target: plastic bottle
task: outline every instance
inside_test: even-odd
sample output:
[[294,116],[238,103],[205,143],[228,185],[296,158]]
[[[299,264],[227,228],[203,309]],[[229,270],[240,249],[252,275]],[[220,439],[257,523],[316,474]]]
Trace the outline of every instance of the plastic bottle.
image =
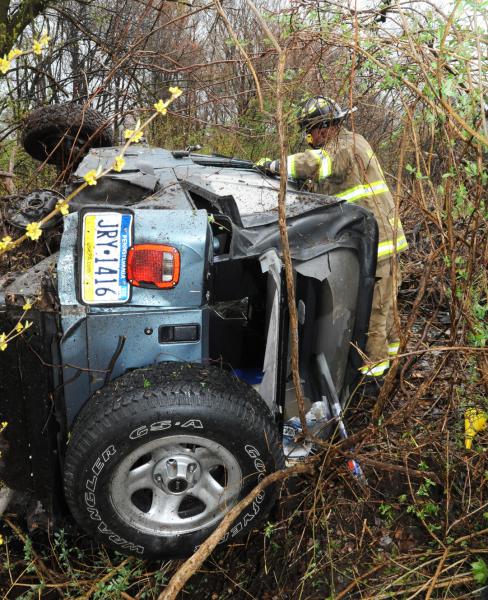
[[[295,416],[285,422],[283,428],[283,446],[286,462],[289,466],[307,457],[312,451],[312,442],[302,437],[299,441],[295,441],[297,437],[303,434],[301,423],[299,417]],[[323,401],[318,401],[313,403],[311,407],[305,416],[307,426],[312,434],[317,428],[317,424],[326,419],[327,420],[326,407]]]
[[299,441],[295,441],[298,436],[303,433],[299,417],[293,417],[285,422],[283,429],[283,447],[285,458],[287,465],[292,464],[297,461],[302,460],[311,453],[312,443],[302,439]]
[[328,415],[326,411],[326,407],[325,402],[321,401],[317,401],[312,404],[310,410],[306,413],[307,423],[309,419],[312,421],[321,421],[328,418]]

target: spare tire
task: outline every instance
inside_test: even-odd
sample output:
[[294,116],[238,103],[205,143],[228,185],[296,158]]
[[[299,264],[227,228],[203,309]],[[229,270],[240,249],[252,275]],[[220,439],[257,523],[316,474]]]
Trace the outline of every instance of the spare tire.
[[113,134],[107,127],[109,122],[99,111],[80,105],[68,103],[65,104],[40,107],[29,114],[25,119],[22,134],[22,144],[27,153],[34,158],[64,168],[69,165],[76,166],[91,147],[113,146]]
[[[231,374],[212,366],[172,362],[130,371],[97,392],[84,406],[75,422],[67,449],[64,474],[66,499],[75,519],[90,535],[120,552],[147,557],[175,559],[189,556],[216,528],[226,513],[252,490],[257,483],[268,474],[285,466],[279,431],[272,413],[252,387],[238,380]],[[220,542],[233,542],[265,519],[275,500],[276,486],[269,486],[257,496],[253,504],[242,512]]]

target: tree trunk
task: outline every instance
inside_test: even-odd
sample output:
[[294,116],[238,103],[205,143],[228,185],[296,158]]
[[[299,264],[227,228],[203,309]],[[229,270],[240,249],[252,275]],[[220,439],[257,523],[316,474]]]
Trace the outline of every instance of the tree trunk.
[[0,56],[6,55],[12,49],[20,35],[29,24],[38,16],[43,13],[53,0],[23,0],[15,7],[17,3],[6,0],[0,0]]

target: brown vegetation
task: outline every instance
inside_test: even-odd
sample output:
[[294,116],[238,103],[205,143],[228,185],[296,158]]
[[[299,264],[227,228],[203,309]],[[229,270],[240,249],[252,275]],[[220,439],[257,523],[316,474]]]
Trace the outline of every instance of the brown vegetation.
[[[344,2],[325,4],[311,0],[244,2],[59,1],[30,26],[38,32],[47,27],[53,40],[47,55],[22,58],[1,83],[0,184],[8,194],[24,192],[41,183],[54,185],[60,175],[33,164],[16,145],[22,116],[33,107],[49,102],[73,100],[99,109],[112,119],[116,134],[176,84],[186,92],[169,110],[169,119],[153,124],[151,142],[173,148],[201,142],[205,149],[254,159],[293,152],[301,146],[294,119],[295,106],[305,94],[324,93],[359,108],[351,125],[370,141],[381,160],[407,232],[410,250],[401,257],[403,281],[398,304],[398,325],[401,337],[400,354],[377,401],[365,398],[350,405],[346,417],[353,434],[347,443],[329,443],[305,470],[314,473],[283,484],[282,499],[274,520],[245,544],[218,551],[198,569],[179,597],[285,599],[473,598],[488,581],[486,538],[488,531],[486,436],[479,435],[471,452],[464,449],[464,411],[469,407],[488,409],[487,201],[486,50],[486,18],[481,2],[457,0],[448,10],[427,2],[384,3],[360,10]],[[1,527],[6,542],[1,548],[3,597],[46,598],[164,598],[165,585],[179,565],[146,563],[110,556],[70,527],[53,530],[33,543],[13,514]],[[35,245],[4,261],[3,270],[18,270],[52,249],[48,243]],[[344,464],[353,455],[367,474],[367,487],[352,479]],[[32,34],[28,27],[17,42],[21,45]],[[0,237],[11,233],[5,222]]]

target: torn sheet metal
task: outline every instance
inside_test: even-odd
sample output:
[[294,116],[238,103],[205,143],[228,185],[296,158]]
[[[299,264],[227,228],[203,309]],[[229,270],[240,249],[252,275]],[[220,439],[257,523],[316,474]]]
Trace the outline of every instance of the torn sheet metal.
[[[279,180],[266,177],[259,173],[250,171],[243,172],[236,169],[212,169],[195,166],[181,166],[175,169],[177,177],[195,190],[201,189],[203,195],[210,194],[213,198],[216,208],[226,214],[234,212],[239,215],[242,224],[244,228],[259,226],[277,222],[278,218],[279,192]],[[307,192],[300,189],[296,183],[289,182],[286,197],[286,205],[287,217],[293,217],[324,206],[339,204],[343,201],[336,198]],[[226,205],[233,204],[232,208]]]
[[[299,262],[309,261],[339,247],[361,248],[360,252],[367,252],[368,260],[375,260],[373,248],[376,242],[377,230],[376,222],[372,213],[356,205],[348,205],[346,211],[341,203],[318,208],[287,220],[289,245],[292,258]],[[233,227],[230,255],[234,258],[258,256],[270,248],[274,248],[281,255],[281,240],[278,222],[251,228]]]
[[[125,164],[121,173],[113,171],[104,177],[113,180],[125,181],[135,186],[151,191],[155,190],[158,183],[158,177],[155,170],[159,162],[162,165],[168,151],[154,152],[158,149],[152,149],[144,147],[136,147],[128,151],[124,154]],[[80,164],[75,172],[75,176],[81,178],[89,171],[98,169],[105,170],[110,168],[114,163],[115,159],[120,153],[120,148],[104,148],[97,151],[91,151]]]
[[321,281],[327,278],[331,273],[329,253],[325,254],[305,262],[297,262],[294,265],[295,271],[307,277],[311,277]]

